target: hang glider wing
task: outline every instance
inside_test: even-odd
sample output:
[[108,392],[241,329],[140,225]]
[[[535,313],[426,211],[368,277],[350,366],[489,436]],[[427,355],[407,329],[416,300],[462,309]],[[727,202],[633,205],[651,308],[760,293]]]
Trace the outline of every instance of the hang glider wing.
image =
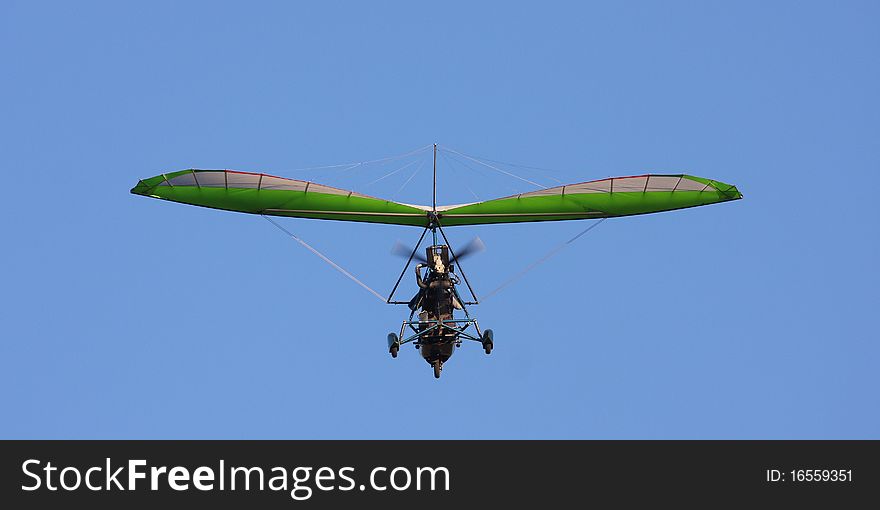
[[643,175],[641,176],[619,177],[555,187],[488,201],[446,208],[441,213],[441,222],[444,226],[567,220],[615,217],[652,213],[692,207],[740,199],[742,195],[735,186],[712,180],[686,175]]
[[239,212],[279,216],[424,226],[427,222],[427,211],[420,208],[306,181],[283,178],[262,174],[222,170],[185,170],[141,180],[130,192],[137,194],[182,203]]
[[[267,175],[226,170],[193,170],[164,174],[141,181],[130,191],[135,194],[193,205],[254,214],[420,226],[428,226],[430,207],[398,203],[310,182]],[[711,204],[743,198],[735,186],[688,175],[645,175],[613,178],[545,189],[477,203],[438,207],[438,215],[442,225],[447,226],[602,218],[651,213]]]

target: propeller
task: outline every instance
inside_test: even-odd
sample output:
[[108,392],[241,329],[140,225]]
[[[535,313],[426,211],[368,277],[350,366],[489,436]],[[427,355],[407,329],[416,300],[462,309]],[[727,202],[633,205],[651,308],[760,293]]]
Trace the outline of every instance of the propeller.
[[462,259],[476,253],[479,253],[485,251],[486,247],[482,240],[478,237],[474,237],[471,241],[460,250],[456,251],[455,256],[450,261],[450,263],[454,263],[457,260]]
[[[486,247],[482,240],[478,237],[475,237],[460,250],[457,250],[454,257],[450,260],[450,264],[462,259],[479,252],[485,251]],[[407,260],[413,252],[412,248],[405,245],[398,240],[394,245],[391,251],[392,254]],[[427,264],[423,251],[417,250],[412,259],[423,264]]]
[[[413,249],[405,245],[398,240],[393,247],[391,251],[392,254],[405,259],[409,259],[410,255],[413,253]],[[427,261],[425,257],[424,253],[417,250],[413,256],[413,260],[423,264],[427,264]]]

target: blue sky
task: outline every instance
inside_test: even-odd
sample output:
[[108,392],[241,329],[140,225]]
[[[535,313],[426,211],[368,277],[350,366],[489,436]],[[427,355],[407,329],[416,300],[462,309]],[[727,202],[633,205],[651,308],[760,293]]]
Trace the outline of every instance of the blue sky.
[[[43,3],[6,1],[0,5],[0,45],[4,192],[0,354],[1,438],[879,438],[880,428],[877,319],[880,122],[879,8],[875,2],[688,2],[524,3],[256,2]],[[746,200],[664,214],[610,220],[474,310],[483,325],[496,331],[496,350],[486,357],[476,344],[466,345],[450,360],[439,382],[412,348],[391,360],[384,337],[399,326],[404,309],[383,305],[259,218],[150,200],[127,193],[139,178],[185,168],[228,168],[296,177],[298,168],[382,158],[435,142],[468,154],[553,170],[518,169],[527,177],[571,182],[650,172],[684,172],[737,184]],[[413,243],[419,232],[411,228],[285,219],[282,224],[382,292],[389,290],[403,263],[387,253],[396,240]],[[479,293],[488,291],[588,225],[561,223],[450,229],[454,244],[479,235],[489,248],[465,266]],[[440,203],[529,191],[525,183],[485,171],[468,171],[440,159]],[[347,175],[318,171],[308,178],[381,196],[396,194],[409,170],[369,184],[394,168],[366,165]],[[429,174],[422,170],[399,197],[429,204]]]

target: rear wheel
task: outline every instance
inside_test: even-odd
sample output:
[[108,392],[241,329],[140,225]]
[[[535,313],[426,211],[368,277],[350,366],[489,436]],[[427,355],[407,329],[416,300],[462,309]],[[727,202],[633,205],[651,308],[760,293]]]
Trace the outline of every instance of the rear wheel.
[[439,378],[442,370],[442,364],[439,359],[433,362],[433,366],[434,374],[435,378]]
[[487,355],[490,354],[494,346],[494,335],[492,329],[488,329],[484,331],[482,338],[482,343],[484,350]]
[[389,351],[392,357],[392,358],[396,358],[398,354],[400,345],[398,335],[394,333],[389,333],[387,337],[389,347]]

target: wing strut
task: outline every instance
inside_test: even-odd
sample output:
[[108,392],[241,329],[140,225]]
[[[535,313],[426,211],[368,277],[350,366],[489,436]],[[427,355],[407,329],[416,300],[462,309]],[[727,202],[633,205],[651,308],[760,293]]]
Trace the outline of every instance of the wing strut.
[[[475,305],[479,304],[479,300],[475,294],[469,281],[463,270],[462,264],[458,261],[457,263],[458,269],[462,276],[474,301],[472,302],[465,302],[466,305]],[[438,230],[439,230],[449,250],[451,256],[451,260],[458,260],[458,258],[455,254],[450,243],[447,238],[435,215],[434,221]]]
[[408,304],[409,302],[392,301],[393,296],[402,280],[412,261],[426,234],[430,227],[425,227],[418,241],[414,247],[410,255],[408,260],[387,299],[382,300],[389,304]]

